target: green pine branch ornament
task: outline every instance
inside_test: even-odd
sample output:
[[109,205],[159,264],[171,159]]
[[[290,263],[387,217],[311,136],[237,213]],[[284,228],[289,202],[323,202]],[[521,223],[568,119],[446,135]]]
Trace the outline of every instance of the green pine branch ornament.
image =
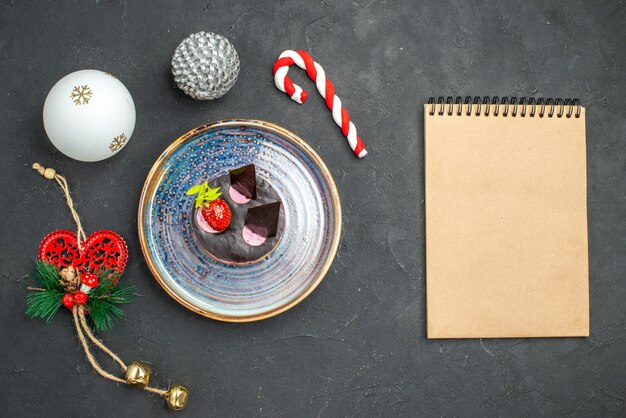
[[[133,286],[123,286],[118,283],[121,273],[108,269],[102,269],[101,273],[97,275],[98,285],[90,290],[87,300],[84,305],[92,324],[96,331],[104,331],[110,328],[115,322],[123,317],[125,312],[118,305],[132,302],[135,297]],[[42,261],[37,261],[33,270],[33,277],[40,284],[40,288],[29,287],[32,292],[27,297],[26,315],[32,318],[41,318],[47,322],[51,321],[63,303],[63,298],[67,294],[63,283],[69,283],[62,275],[55,265]]]

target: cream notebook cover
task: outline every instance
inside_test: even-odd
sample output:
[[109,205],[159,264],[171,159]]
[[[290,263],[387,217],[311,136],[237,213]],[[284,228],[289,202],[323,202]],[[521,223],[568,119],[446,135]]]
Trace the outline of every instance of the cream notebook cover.
[[585,113],[577,100],[518,101],[478,99],[471,104],[440,98],[436,103],[433,98],[424,107],[425,152],[426,267],[427,317],[427,338],[551,337],[589,335],[589,309],[586,174]]

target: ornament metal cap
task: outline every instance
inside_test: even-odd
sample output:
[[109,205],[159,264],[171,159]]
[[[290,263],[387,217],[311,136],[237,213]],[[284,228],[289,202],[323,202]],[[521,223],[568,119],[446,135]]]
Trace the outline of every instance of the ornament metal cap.
[[148,364],[143,362],[135,361],[128,366],[125,375],[125,379],[128,384],[140,388],[145,388],[149,383],[152,372],[151,368]]
[[167,405],[171,410],[181,410],[185,408],[187,404],[189,396],[189,392],[184,386],[180,385],[172,385],[169,389],[166,395],[166,399]]

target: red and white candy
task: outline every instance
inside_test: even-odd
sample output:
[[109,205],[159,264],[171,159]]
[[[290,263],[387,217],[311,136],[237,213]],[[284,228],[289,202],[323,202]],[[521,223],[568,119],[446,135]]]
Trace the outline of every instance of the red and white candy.
[[280,90],[286,93],[295,101],[300,104],[304,103],[308,97],[308,93],[298,86],[294,84],[287,74],[289,67],[294,64],[303,69],[305,69],[309,77],[315,82],[318,91],[325,99],[327,107],[331,110],[333,118],[336,124],[341,127],[343,135],[346,137],[351,148],[357,157],[361,158],[365,156],[367,152],[361,139],[357,134],[356,128],[350,120],[349,114],[341,105],[341,100],[335,95],[334,86],[326,77],[324,69],[316,62],[315,63],[311,57],[306,51],[302,50],[295,51],[286,49],[275,63],[273,69],[275,85]]

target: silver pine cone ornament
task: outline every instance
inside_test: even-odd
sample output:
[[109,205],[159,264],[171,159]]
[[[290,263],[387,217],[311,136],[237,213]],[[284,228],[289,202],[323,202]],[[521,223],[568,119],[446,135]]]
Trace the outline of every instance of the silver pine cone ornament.
[[171,62],[174,79],[179,88],[188,95],[198,100],[211,100],[221,97],[231,89],[237,78],[240,67],[238,55],[234,47],[227,38],[221,35],[209,32],[197,32],[184,39],[176,49]]

